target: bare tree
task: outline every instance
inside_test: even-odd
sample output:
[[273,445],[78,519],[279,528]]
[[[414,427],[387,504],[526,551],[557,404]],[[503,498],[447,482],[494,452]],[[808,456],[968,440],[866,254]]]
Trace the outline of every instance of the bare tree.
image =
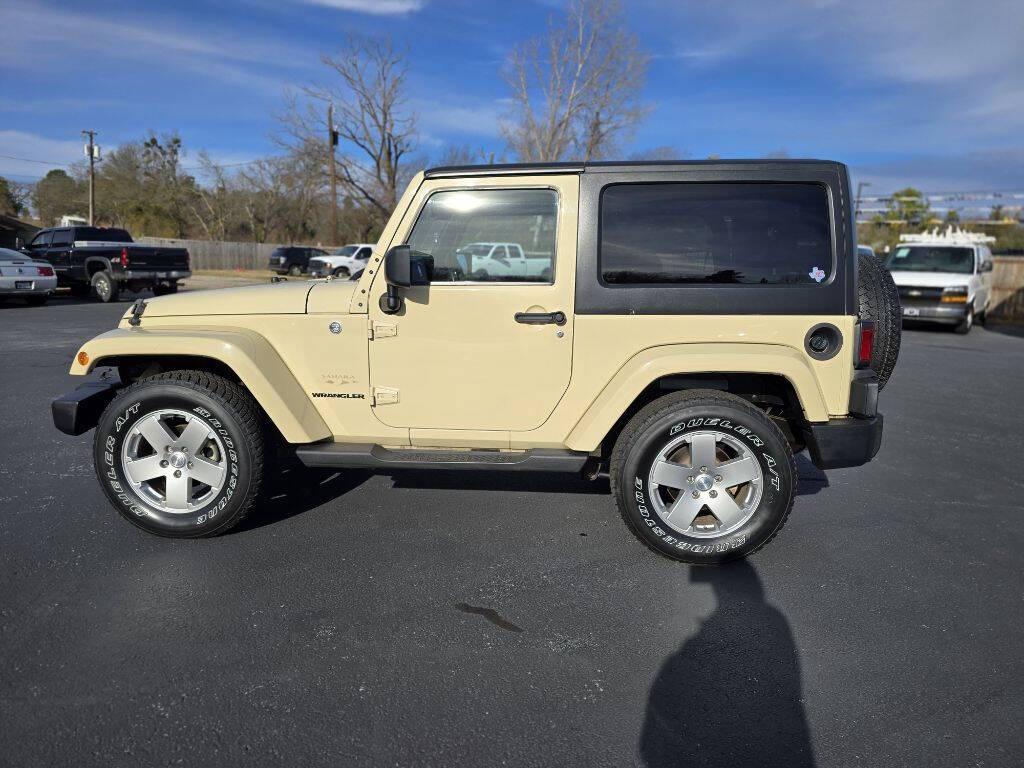
[[636,37],[625,30],[619,0],[572,0],[563,25],[551,22],[545,36],[529,41],[513,50],[504,74],[512,93],[513,109],[501,128],[511,150],[522,160],[528,162],[548,162],[570,159],[589,160],[607,156],[636,125],[647,111],[639,96],[646,74],[648,57],[640,51]]
[[319,142],[326,162],[327,133],[324,118],[327,105],[333,103],[340,154],[338,167],[343,194],[356,206],[365,208],[381,227],[394,208],[403,185],[408,180],[405,163],[415,144],[415,117],[405,108],[406,67],[402,53],[396,50],[390,41],[349,36],[344,54],[336,57],[323,56],[322,61],[337,77],[329,84],[303,88],[301,94],[290,96],[288,109],[282,118],[290,145]]

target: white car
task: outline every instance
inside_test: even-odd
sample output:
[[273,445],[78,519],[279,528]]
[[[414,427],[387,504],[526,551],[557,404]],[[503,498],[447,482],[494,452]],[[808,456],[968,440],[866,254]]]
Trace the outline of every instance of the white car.
[[352,244],[329,251],[326,255],[321,255],[309,260],[308,271],[313,278],[332,276],[348,277],[363,269],[371,256],[374,244]]
[[499,281],[504,279],[513,280],[533,279],[546,281],[551,279],[551,254],[526,254],[519,243],[479,242],[468,244],[458,249],[456,256],[460,268],[473,275],[475,280],[490,279]]
[[57,278],[53,268],[48,262],[35,259],[15,250],[0,248],[0,298],[13,297],[23,297],[31,304],[43,304],[57,288]]
[[991,300],[991,274],[993,267],[992,253],[987,244],[993,242],[994,238],[981,234],[964,232],[950,227],[944,232],[933,231],[917,235],[901,235],[901,241],[888,256],[886,263],[899,290],[904,319],[952,325],[958,333],[968,333],[975,321],[983,322]]

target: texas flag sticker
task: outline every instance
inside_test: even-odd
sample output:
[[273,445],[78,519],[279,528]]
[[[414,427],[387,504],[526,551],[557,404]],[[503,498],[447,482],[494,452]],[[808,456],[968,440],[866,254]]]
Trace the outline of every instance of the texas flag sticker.
[[815,265],[808,274],[814,280],[819,283],[826,277],[826,273],[821,269]]

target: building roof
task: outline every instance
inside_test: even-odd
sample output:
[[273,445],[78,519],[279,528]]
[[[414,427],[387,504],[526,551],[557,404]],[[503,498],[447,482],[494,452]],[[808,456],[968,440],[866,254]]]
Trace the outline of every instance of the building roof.
[[37,231],[41,228],[39,227],[6,214],[0,214],[0,229],[8,230],[21,231],[32,233]]

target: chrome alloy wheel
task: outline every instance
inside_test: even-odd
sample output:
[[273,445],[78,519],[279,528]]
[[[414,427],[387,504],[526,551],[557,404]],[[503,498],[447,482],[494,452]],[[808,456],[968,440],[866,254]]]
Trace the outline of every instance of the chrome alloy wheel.
[[690,537],[712,538],[726,535],[746,523],[757,509],[763,490],[763,477],[761,466],[748,446],[734,436],[718,431],[700,431],[686,434],[671,442],[658,453],[647,478],[651,501],[662,520],[676,531]]
[[148,414],[134,423],[123,443],[121,458],[124,476],[138,495],[149,504],[167,512],[176,513],[190,513],[200,510],[214,499],[224,485],[227,474],[227,462],[223,442],[204,421],[194,414],[175,409],[162,409]]

